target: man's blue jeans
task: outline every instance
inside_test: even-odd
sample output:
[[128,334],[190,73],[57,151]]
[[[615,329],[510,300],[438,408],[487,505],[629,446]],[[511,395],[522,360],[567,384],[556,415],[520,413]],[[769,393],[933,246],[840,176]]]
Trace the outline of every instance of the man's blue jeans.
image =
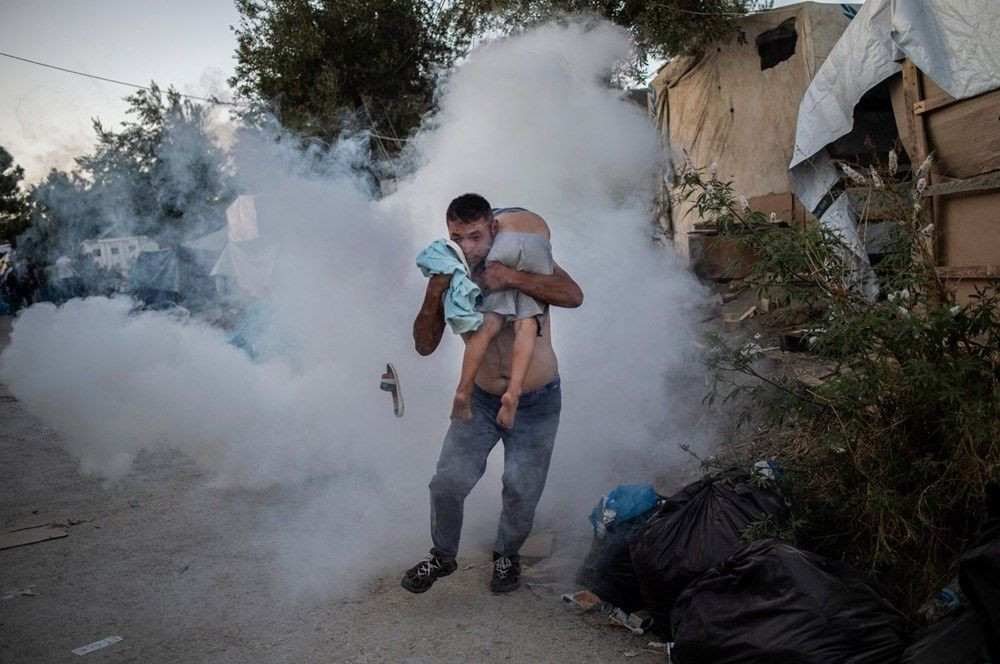
[[444,559],[454,559],[457,554],[462,526],[464,501],[485,471],[488,455],[501,438],[504,445],[504,470],[502,478],[502,508],[494,551],[515,558],[532,528],[535,510],[544,488],[561,410],[560,382],[558,377],[547,385],[522,395],[519,402],[514,428],[506,429],[498,425],[495,419],[501,404],[500,399],[475,386],[471,404],[473,419],[465,421],[453,420],[445,437],[436,472],[429,485],[431,500],[431,530],[434,554]]

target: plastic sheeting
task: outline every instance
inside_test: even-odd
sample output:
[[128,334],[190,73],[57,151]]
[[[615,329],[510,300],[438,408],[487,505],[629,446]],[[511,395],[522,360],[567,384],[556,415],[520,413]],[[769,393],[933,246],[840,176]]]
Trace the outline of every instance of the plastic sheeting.
[[265,293],[269,284],[277,249],[276,243],[263,234],[258,216],[258,198],[250,195],[240,195],[227,209],[226,243],[210,273],[211,277],[225,277],[231,279],[240,290],[254,297],[259,297]]
[[794,168],[852,129],[854,108],[865,92],[901,70],[900,62],[907,57],[951,96],[962,99],[1000,88],[1000,3],[995,0],[868,0],[837,42],[804,94],[798,113],[795,146],[790,168]]
[[856,229],[857,221],[844,196],[834,199],[829,190],[839,177],[825,150],[825,146],[852,131],[854,108],[865,93],[901,70],[900,61],[907,57],[945,91],[958,100],[1000,88],[1000,3],[995,0],[868,0],[848,26],[807,89],[799,107],[793,156],[789,165],[794,191],[804,205],[823,223],[839,233],[853,255],[861,290],[871,298],[878,290]]
[[776,523],[781,523],[787,515],[787,506],[775,492],[758,485],[758,478],[743,470],[734,469],[685,487],[679,494],[669,499],[657,514],[632,541],[631,552],[633,567],[640,586],[645,606],[653,617],[657,631],[669,637],[671,611],[677,598],[688,584],[709,569],[727,559],[739,545],[745,529],[757,520],[769,517]]
[[797,549],[787,542],[766,538],[742,547],[726,560],[690,584],[679,597],[672,617],[675,642],[671,655],[675,664],[886,664],[898,662],[905,646],[903,617],[866,584],[859,573],[842,562]]

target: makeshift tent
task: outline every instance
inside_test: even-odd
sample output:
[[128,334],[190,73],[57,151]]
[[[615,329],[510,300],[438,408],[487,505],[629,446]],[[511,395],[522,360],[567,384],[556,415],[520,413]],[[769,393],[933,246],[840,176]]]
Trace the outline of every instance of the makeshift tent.
[[262,198],[249,195],[241,195],[227,208],[226,242],[217,261],[211,271],[211,276],[224,279],[232,284],[236,289],[257,298],[266,292],[274,263],[277,245],[262,229],[258,216],[258,209]]
[[[793,200],[787,165],[792,156],[796,114],[804,91],[850,21],[840,5],[806,2],[739,18],[737,27],[744,37],[710,47],[700,56],[677,57],[665,65],[651,83],[656,120],[663,146],[669,149],[673,163],[679,162],[682,149],[689,151],[698,167],[718,163],[720,179],[733,181],[736,192],[749,197],[752,208],[774,213],[786,220],[801,219],[804,211]],[[661,220],[682,255],[688,256],[687,235],[698,215],[688,213],[693,204],[681,202],[674,205]]]
[[162,302],[195,302],[213,297],[214,288],[210,280],[204,255],[182,246],[155,251],[143,251],[136,258],[129,275],[128,290],[138,299],[149,305],[155,305]]
[[790,161],[791,176],[798,199],[825,224],[840,231],[859,258],[865,254],[848,194],[834,194],[840,178],[831,159],[831,145],[852,133],[858,136],[858,104],[884,84],[889,93],[899,135],[912,163],[921,163],[932,149],[940,156],[930,176],[931,214],[941,234],[941,246],[935,247],[943,264],[957,268],[951,276],[981,278],[1000,275],[1000,245],[995,231],[1000,219],[1000,137],[1000,5],[995,0],[867,0],[830,53],[803,96],[799,109],[794,152]]

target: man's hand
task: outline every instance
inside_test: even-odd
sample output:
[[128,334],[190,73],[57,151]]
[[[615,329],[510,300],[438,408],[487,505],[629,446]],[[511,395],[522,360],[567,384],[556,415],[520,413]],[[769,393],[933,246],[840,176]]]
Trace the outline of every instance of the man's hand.
[[505,288],[514,288],[540,301],[556,307],[569,308],[579,307],[583,301],[583,292],[573,279],[557,264],[553,264],[553,271],[551,275],[546,275],[516,270],[497,262],[487,264],[477,283],[487,292],[501,290]]
[[423,303],[413,325],[413,335],[416,351],[421,355],[429,355],[436,349],[442,338],[445,327],[444,312],[442,297],[449,287],[452,276],[445,274],[439,274],[429,277]]
[[499,262],[491,262],[486,265],[479,280],[480,287],[486,292],[494,292],[503,290],[510,287],[512,275],[516,271]]

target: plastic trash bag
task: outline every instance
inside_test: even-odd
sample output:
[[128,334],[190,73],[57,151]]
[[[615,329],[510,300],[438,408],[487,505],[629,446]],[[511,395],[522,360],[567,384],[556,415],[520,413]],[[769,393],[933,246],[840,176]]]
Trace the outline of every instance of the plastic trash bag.
[[602,538],[595,537],[592,545],[577,574],[576,583],[588,589],[606,602],[627,612],[631,612],[643,607],[643,599],[633,568],[629,545],[634,537],[643,527],[646,519],[639,517],[618,524]]
[[672,617],[675,644],[671,660],[676,664],[896,664],[904,650],[904,618],[863,581],[859,573],[844,563],[798,549],[782,540],[764,539],[744,546],[723,563],[691,583],[678,599]]
[[725,560],[742,544],[741,535],[748,525],[761,518],[769,516],[781,523],[787,515],[787,504],[774,492],[761,486],[761,479],[744,470],[734,469],[689,485],[678,494],[668,499],[665,505],[631,543],[632,562],[646,608],[653,616],[657,632],[665,636],[670,636],[670,613],[677,598],[688,584],[707,570]]
[[986,488],[987,517],[978,545],[971,548],[961,557],[959,565],[959,579],[963,593],[984,621],[985,625],[986,639],[991,657],[995,662],[1000,662],[1000,485],[991,482]]
[[635,484],[633,485],[619,485],[606,496],[602,498],[592,511],[589,518],[596,536],[603,537],[609,529],[614,527],[615,522],[624,522],[645,514],[655,507],[660,499],[653,487],[647,484]]
[[984,658],[985,639],[982,618],[971,607],[965,606],[917,632],[914,642],[904,652],[900,664],[983,664]]

